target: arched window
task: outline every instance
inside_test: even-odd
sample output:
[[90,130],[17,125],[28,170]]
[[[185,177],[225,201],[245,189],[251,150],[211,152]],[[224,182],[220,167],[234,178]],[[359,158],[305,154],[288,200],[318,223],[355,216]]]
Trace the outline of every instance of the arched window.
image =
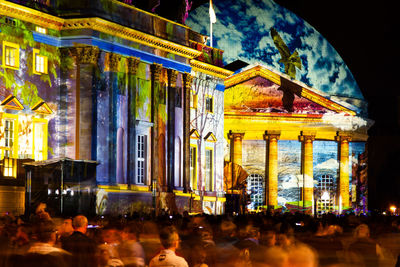
[[335,186],[334,179],[333,175],[328,174],[324,174],[318,177],[317,193],[318,192],[319,193],[317,199],[317,213],[320,214],[333,211],[335,196]]
[[262,176],[257,174],[251,174],[247,179],[247,190],[250,195],[251,201],[251,202],[248,207],[250,209],[257,209],[257,207],[262,206],[264,202],[264,180]]

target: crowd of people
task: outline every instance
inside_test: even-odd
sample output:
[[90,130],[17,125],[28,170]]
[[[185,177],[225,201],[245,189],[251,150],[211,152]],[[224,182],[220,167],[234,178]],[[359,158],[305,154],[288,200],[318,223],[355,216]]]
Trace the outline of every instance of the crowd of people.
[[227,215],[218,216],[204,215],[189,216],[188,213],[171,215],[166,213],[157,217],[140,214],[129,216],[87,218],[83,215],[78,215],[72,218],[53,218],[46,210],[46,205],[39,205],[35,215],[26,220],[8,214],[0,217],[0,266],[28,266],[33,267],[62,266],[87,266],[104,267],[108,266],[155,267],[159,266],[170,267],[217,267],[226,266],[230,267],[321,266],[400,266],[397,260],[400,250],[400,228],[398,216],[357,216],[350,214],[339,216],[328,214],[318,218],[300,214],[259,214],[231,216]]

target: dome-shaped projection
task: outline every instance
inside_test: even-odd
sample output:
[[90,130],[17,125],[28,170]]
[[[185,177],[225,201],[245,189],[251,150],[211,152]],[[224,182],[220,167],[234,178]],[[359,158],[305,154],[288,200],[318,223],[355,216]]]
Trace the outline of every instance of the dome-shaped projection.
[[[261,63],[271,67],[285,74],[285,65],[280,61],[282,57],[271,35],[271,28],[275,29],[289,49],[292,55],[296,50],[301,60],[301,69],[296,67],[295,78],[309,86],[328,94],[332,100],[339,102],[346,103],[348,107],[361,112],[365,111],[365,105],[363,96],[352,74],[340,56],[324,37],[305,21],[286,9],[280,6],[271,0],[238,0],[234,1],[228,0],[213,1],[213,6],[218,20],[213,25],[213,46],[224,50],[224,64],[228,64],[236,60],[241,60],[251,64]],[[186,23],[192,29],[205,35],[209,35],[209,4],[207,3],[192,11]]]

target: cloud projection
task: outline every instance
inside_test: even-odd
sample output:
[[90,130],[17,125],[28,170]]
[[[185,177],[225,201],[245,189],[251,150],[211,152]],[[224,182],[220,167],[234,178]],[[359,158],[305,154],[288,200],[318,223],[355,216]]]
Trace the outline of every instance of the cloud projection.
[[[213,26],[213,45],[218,48],[224,50],[224,63],[227,64],[238,59],[251,63],[263,63],[284,73],[284,65],[277,62],[282,58],[274,44],[270,34],[270,28],[274,27],[292,52],[297,49],[303,65],[302,70],[297,70],[296,79],[331,96],[335,96],[360,99],[364,99],[362,94],[352,74],[340,56],[324,37],[309,24],[291,12],[270,0],[239,0],[235,1],[221,0],[213,2],[217,18],[217,22]],[[194,30],[209,36],[209,26],[208,3],[192,11],[186,23]]]

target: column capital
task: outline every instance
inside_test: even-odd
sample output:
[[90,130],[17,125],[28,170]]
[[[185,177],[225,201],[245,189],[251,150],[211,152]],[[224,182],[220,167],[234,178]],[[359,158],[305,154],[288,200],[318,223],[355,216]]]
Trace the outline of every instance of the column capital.
[[299,136],[299,141],[302,142],[306,142],[308,141],[313,142],[315,140],[316,132],[309,132],[301,131],[300,135]]
[[121,59],[121,55],[113,53],[110,53],[109,56],[109,70],[112,72],[118,72],[119,70],[119,63]]
[[240,138],[242,140],[245,134],[246,133],[234,133],[230,131],[228,134],[228,139],[233,139]]
[[176,83],[178,74],[179,72],[175,70],[171,69],[167,69],[168,77],[170,84],[171,87],[176,87]]
[[184,73],[183,76],[183,78],[186,90],[187,89],[191,89],[192,84],[193,80],[193,76],[192,75],[188,73]]
[[153,63],[150,67],[150,69],[153,76],[154,74],[154,80],[156,81],[160,81],[162,68],[162,64]]
[[264,140],[271,140],[276,139],[274,140],[279,140],[281,132],[279,131],[265,131],[265,134],[263,136]]
[[128,74],[136,75],[138,66],[140,62],[140,58],[134,57],[128,57],[127,60],[127,68]]
[[101,50],[97,47],[91,46],[83,46],[81,47],[73,47],[69,48],[71,55],[75,57],[77,64],[97,64],[98,57]]
[[350,142],[352,139],[352,135],[349,133],[341,132],[337,132],[337,135],[335,137],[335,141],[340,142]]

